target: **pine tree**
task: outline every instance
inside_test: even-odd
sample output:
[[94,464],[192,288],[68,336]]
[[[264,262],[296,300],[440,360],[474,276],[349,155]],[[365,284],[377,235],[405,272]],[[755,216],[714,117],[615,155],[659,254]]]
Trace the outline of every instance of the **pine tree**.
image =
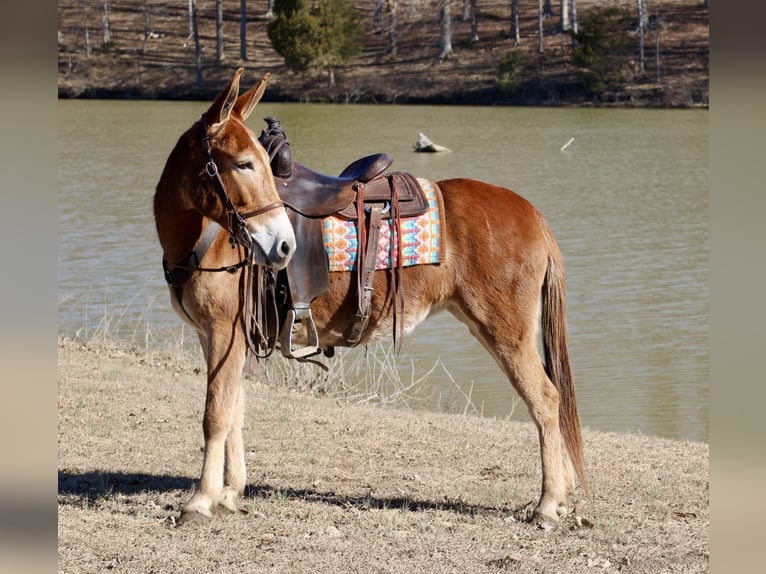
[[285,60],[286,65],[295,71],[305,71],[315,66],[329,72],[331,86],[334,81],[334,68],[345,63],[361,52],[362,46],[361,42],[362,28],[360,15],[354,8],[352,0],[275,0],[274,5],[275,18],[268,25],[268,34],[274,48]]

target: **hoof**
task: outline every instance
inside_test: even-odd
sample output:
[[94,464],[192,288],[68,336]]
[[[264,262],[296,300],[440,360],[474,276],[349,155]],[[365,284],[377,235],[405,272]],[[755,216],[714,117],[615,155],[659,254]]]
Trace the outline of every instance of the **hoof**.
[[533,524],[540,530],[547,531],[545,532],[554,530],[558,528],[560,524],[558,520],[554,521],[549,517],[535,516],[533,520]]
[[239,508],[237,503],[241,497],[242,493],[241,491],[225,486],[223,495],[214,509],[216,513],[222,513],[247,514],[247,512]]
[[192,511],[182,510],[178,519],[176,522],[176,527],[179,527],[185,524],[199,524],[207,522],[211,517],[196,511]]
[[560,504],[556,506],[555,512],[545,511],[541,510],[539,507],[533,512],[532,522],[540,529],[548,531],[556,528],[561,524],[561,519],[567,516],[568,510],[564,504]]

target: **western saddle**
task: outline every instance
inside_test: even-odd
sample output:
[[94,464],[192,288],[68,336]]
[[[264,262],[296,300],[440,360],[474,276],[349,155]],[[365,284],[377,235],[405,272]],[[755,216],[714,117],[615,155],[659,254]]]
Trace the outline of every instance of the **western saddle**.
[[392,220],[398,265],[392,272],[392,292],[394,315],[394,340],[396,340],[397,308],[403,313],[404,295],[401,286],[402,255],[399,228],[401,218],[421,215],[428,210],[428,201],[417,180],[410,174],[398,172],[383,174],[393,162],[392,155],[381,153],[365,156],[351,163],[337,177],[321,174],[293,161],[288,139],[276,117],[265,117],[267,125],[258,138],[268,153],[278,192],[287,209],[296,236],[297,248],[289,264],[277,277],[277,306],[281,327],[279,341],[282,354],[287,357],[303,361],[323,351],[326,356],[332,356],[333,348],[321,349],[311,309],[311,302],[329,289],[329,267],[323,239],[323,219],[332,216],[356,222],[358,241],[356,264],[357,303],[343,338],[352,346],[358,344],[369,322],[380,227],[383,220]]

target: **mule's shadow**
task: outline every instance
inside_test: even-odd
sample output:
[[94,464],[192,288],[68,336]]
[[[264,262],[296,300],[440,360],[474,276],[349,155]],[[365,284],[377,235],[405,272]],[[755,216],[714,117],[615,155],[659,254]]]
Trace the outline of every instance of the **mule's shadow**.
[[[473,504],[460,500],[445,499],[438,501],[419,499],[415,497],[402,496],[388,497],[369,494],[363,495],[354,495],[311,489],[296,489],[265,484],[247,485],[243,499],[264,499],[297,500],[346,508],[371,509],[381,510],[386,509],[417,511],[440,510],[467,515],[501,515],[518,514],[528,507],[528,503],[516,508],[505,506],[495,507]],[[101,471],[94,471],[79,473],[58,471],[58,495],[68,495],[78,500],[92,500],[117,494],[134,495],[147,491],[164,492],[178,490],[191,492],[197,481],[189,477],[140,473],[128,473]],[[64,499],[63,504],[71,504]]]
[[101,471],[80,472],[58,471],[58,491],[59,495],[72,495],[76,497],[93,499],[114,494],[132,495],[148,491],[166,492],[174,490],[190,490],[196,482],[190,477],[141,473],[132,473]]
[[251,499],[258,498],[267,499],[277,497],[281,499],[295,499],[303,501],[347,508],[384,510],[386,509],[416,511],[441,510],[466,515],[483,515],[500,514],[504,515],[517,512],[522,509],[513,509],[507,506],[493,507],[473,504],[460,500],[445,499],[438,501],[418,499],[417,497],[401,496],[392,497],[376,496],[371,493],[357,496],[329,491],[322,492],[312,489],[277,488],[272,485],[250,485],[246,488],[244,496]]

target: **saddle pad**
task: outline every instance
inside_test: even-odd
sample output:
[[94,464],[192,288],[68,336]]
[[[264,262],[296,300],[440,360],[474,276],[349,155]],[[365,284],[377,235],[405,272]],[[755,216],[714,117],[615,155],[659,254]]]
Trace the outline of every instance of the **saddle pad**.
[[[435,183],[424,179],[417,178],[428,199],[429,210],[421,216],[401,218],[401,227],[402,265],[408,266],[439,263],[444,242],[442,236],[444,225],[442,220],[443,208],[441,193]],[[358,239],[356,222],[331,216],[323,219],[323,236],[325,249],[328,259],[330,271],[350,271],[356,269]],[[381,225],[378,246],[376,269],[389,269],[398,265],[398,258],[396,240],[392,241],[392,220],[384,220]]]

